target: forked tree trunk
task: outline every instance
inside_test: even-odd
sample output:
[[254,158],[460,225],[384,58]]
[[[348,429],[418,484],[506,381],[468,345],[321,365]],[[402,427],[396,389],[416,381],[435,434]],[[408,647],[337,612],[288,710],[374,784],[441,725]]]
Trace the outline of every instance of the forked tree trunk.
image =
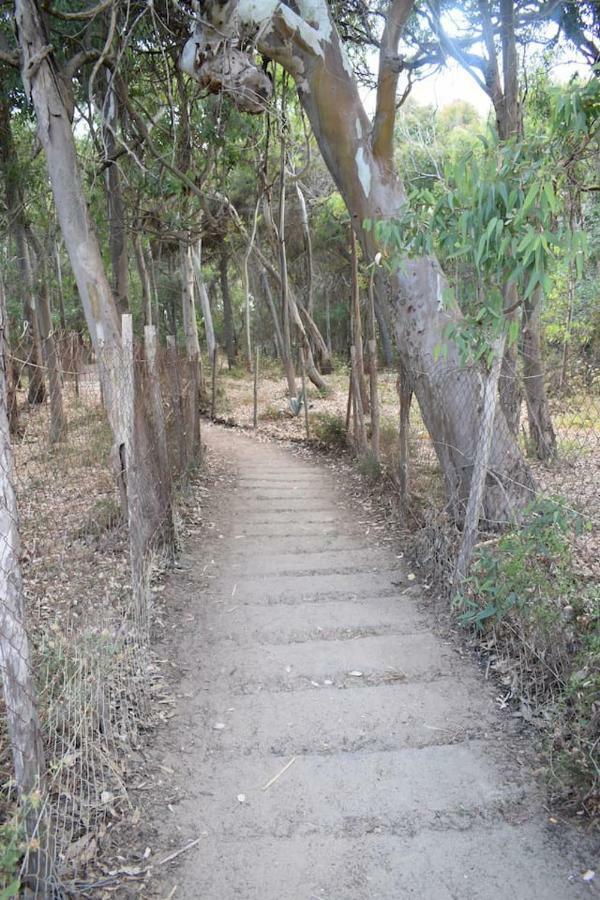
[[[104,401],[115,442],[114,460],[121,458],[126,442],[119,406],[119,393],[125,366],[117,308],[107,278],[94,228],[85,199],[70,121],[68,92],[56,67],[39,9],[34,0],[17,0],[15,14],[21,50],[23,82],[26,94],[32,100],[36,115],[39,139],[44,151],[59,222],[83,306],[86,319],[96,354]],[[168,542],[172,540],[172,523],[170,515],[170,498],[165,495],[156,471],[155,443],[143,405],[138,401],[135,405],[135,459],[126,459],[127,498],[135,509],[134,521],[141,523],[141,533],[135,537],[146,545]]]

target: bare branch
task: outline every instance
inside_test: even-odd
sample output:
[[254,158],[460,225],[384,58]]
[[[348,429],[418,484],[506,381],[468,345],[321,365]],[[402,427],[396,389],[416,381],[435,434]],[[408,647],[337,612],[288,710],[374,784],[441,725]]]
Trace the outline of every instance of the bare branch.
[[398,45],[402,32],[414,6],[414,0],[392,0],[387,16],[381,42],[376,107],[373,130],[372,149],[375,156],[391,166],[393,157],[393,136],[396,112],[396,94],[399,75],[404,65],[402,58],[398,54]]
[[94,18],[99,14],[107,9],[113,4],[114,0],[103,0],[91,8],[77,12],[66,12],[56,9],[49,9],[47,12],[52,16],[66,21],[75,20],[89,20]]

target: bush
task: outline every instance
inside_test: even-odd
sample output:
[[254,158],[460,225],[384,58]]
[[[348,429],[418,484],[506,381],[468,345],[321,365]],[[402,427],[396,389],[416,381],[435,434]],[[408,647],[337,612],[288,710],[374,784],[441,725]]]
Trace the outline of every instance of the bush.
[[600,729],[600,585],[588,582],[573,570],[570,542],[573,533],[582,530],[583,519],[556,500],[542,500],[533,504],[520,528],[509,531],[491,544],[482,547],[462,593],[454,600],[462,624],[478,633],[491,657],[493,666],[513,697],[521,702],[521,711],[526,719],[533,719],[546,730],[547,772],[554,798],[570,806],[593,813],[600,809],[600,769],[597,758]]
[[344,419],[339,415],[322,412],[311,415],[311,425],[313,433],[317,439],[328,446],[340,448],[346,446],[347,441],[347,437]]
[[356,464],[360,475],[372,484],[379,480],[382,470],[381,465],[378,460],[374,457],[372,453],[369,452],[364,455],[357,458]]

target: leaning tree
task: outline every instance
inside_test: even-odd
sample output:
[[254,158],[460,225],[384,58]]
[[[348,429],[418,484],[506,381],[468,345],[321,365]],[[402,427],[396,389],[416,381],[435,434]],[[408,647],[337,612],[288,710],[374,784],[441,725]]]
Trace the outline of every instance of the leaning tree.
[[[371,120],[364,109],[354,72],[333,19],[332,10],[324,0],[297,0],[289,4],[274,0],[203,0],[193,34],[182,49],[181,67],[209,90],[227,92],[239,108],[260,113],[271,93],[271,83],[255,57],[256,51],[280,64],[294,78],[300,99],[313,130],[323,158],[347,206],[366,259],[373,260],[378,250],[373,231],[365,228],[366,221],[394,219],[406,205],[406,193],[394,160],[394,130],[399,76],[404,64],[399,52],[400,38],[413,10],[414,0],[392,0],[387,7],[380,45],[375,114]],[[435,257],[404,258],[392,273],[391,316],[403,365],[410,373],[412,384],[444,475],[450,509],[458,519],[469,488],[481,417],[483,379],[480,370],[462,366],[458,347],[446,336],[461,320],[460,308],[447,300],[446,279]],[[501,410],[497,410],[484,503],[484,514],[489,521],[507,521],[531,498],[533,479]]]

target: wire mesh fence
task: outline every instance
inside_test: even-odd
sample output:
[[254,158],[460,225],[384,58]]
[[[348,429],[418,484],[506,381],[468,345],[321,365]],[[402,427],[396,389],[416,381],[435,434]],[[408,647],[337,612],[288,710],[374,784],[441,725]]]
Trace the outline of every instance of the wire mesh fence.
[[[541,451],[534,437],[539,431],[539,417],[528,405],[520,380],[501,375],[495,399],[496,412],[492,437],[505,463],[494,457],[494,447],[487,467],[483,513],[479,520],[480,541],[493,540],[499,531],[515,525],[522,519],[523,511],[540,501],[550,500],[567,514],[579,517],[581,526],[572,535],[572,548],[576,570],[590,579],[600,577],[600,368],[591,364],[567,385],[559,386],[560,369],[547,370],[544,414],[550,427],[551,441]],[[441,447],[426,425],[426,417],[413,399],[407,425],[407,459],[408,479],[402,506],[415,534],[416,556],[423,568],[440,589],[451,594],[454,570],[462,535],[462,521],[468,495],[461,491],[458,477],[458,506],[455,486],[444,477],[444,458],[448,450],[444,430]],[[455,430],[471,437],[452,449],[460,451],[458,466],[470,476],[481,429],[484,386],[481,379],[471,381],[470,389],[463,381],[457,388],[459,401]],[[516,407],[510,422],[503,408],[503,400],[516,393]],[[446,392],[443,403],[445,418],[453,411]],[[390,458],[391,469],[401,487],[397,472],[397,458]],[[471,413],[473,409],[475,413],[475,428]]]
[[[60,401],[30,405],[27,400],[31,369],[26,359],[6,354],[7,383],[0,408],[2,506],[0,540],[0,674],[4,693],[0,715],[0,819],[0,887],[15,890],[17,882],[39,897],[76,893],[127,804],[127,756],[158,716],[153,699],[162,678],[151,648],[153,580],[170,559],[175,546],[174,503],[200,453],[199,406],[201,384],[197,361],[181,355],[172,341],[166,351],[159,345],[153,328],[146,328],[145,343],[133,346],[130,317],[123,317],[123,346],[95,356],[77,336],[66,335],[59,341]],[[42,373],[46,385],[50,380],[47,365]]]

